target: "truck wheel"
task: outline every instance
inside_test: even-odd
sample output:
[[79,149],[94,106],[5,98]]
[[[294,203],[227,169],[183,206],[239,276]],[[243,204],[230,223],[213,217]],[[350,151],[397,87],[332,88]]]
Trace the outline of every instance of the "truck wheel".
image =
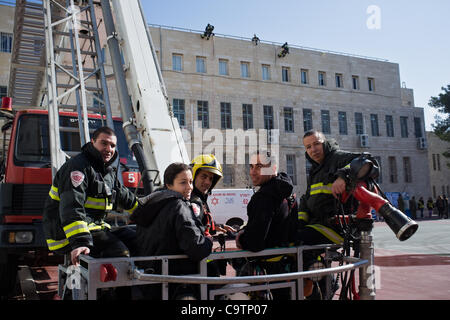
[[243,220],[239,218],[231,218],[233,219],[228,220],[226,224],[232,227],[236,230],[239,230],[243,224]]
[[13,292],[15,287],[17,276],[17,256],[13,255],[9,255],[5,252],[0,252],[1,259],[0,264],[0,300],[4,300],[8,298]]

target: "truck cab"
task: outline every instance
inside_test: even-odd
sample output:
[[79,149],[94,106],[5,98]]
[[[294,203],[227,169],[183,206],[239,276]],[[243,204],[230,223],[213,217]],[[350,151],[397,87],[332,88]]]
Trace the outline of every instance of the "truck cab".
[[[43,235],[42,222],[43,207],[52,183],[52,178],[50,152],[48,114],[46,110],[23,110],[17,112],[4,124],[2,130],[6,139],[6,131],[10,131],[8,150],[3,150],[4,158],[1,162],[0,203],[0,280],[2,288],[8,282],[10,286],[14,284],[17,265],[16,261],[19,256],[29,251],[36,250],[47,250],[47,246]],[[122,128],[122,122],[120,118],[114,118],[114,127],[117,135],[118,143],[117,149],[120,157],[123,184],[135,190],[140,180],[140,175],[137,162],[128,147]],[[61,112],[59,120],[62,149],[70,158],[81,151],[78,127],[78,114],[71,112]],[[93,130],[104,125],[104,119],[99,115],[91,114],[89,118],[89,127]],[[6,149],[5,142],[2,148]]]

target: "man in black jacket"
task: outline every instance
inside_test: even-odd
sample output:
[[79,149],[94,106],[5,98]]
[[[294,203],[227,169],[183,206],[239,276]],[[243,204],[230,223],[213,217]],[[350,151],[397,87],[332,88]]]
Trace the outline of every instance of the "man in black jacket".
[[260,188],[252,197],[247,207],[248,222],[242,231],[237,235],[236,241],[237,247],[242,249],[256,252],[268,248],[272,248],[278,246],[287,246],[289,243],[288,233],[289,225],[289,209],[285,200],[292,194],[293,187],[291,180],[286,173],[281,172],[277,174],[277,166],[273,157],[264,153],[257,152],[250,158],[250,175],[253,185]]
[[[254,186],[260,188],[252,197],[247,207],[248,222],[244,229],[239,232],[236,238],[236,243],[237,247],[242,249],[256,252],[269,248],[288,246],[291,240],[289,231],[292,224],[292,220],[287,199],[291,195],[293,188],[291,180],[286,174],[282,172],[278,173],[275,158],[268,153],[257,152],[250,159],[250,177]],[[268,274],[273,274],[289,272],[290,263],[287,262],[287,256],[279,256],[275,257],[263,257],[260,266],[266,270]],[[289,289],[272,290],[273,299],[289,299]]]
[[81,153],[67,161],[58,171],[55,176],[45,206],[43,216],[43,226],[48,247],[52,252],[65,253],[71,253],[72,264],[79,265],[78,259],[80,254],[90,254],[96,257],[124,257],[130,255],[130,251],[135,244],[135,232],[127,227],[111,231],[110,227],[104,220],[108,212],[119,206],[131,213],[137,207],[138,203],[133,193],[121,184],[117,178],[118,159],[118,152],[116,152],[117,138],[113,130],[107,127],[101,127],[94,132],[91,141],[83,146]]

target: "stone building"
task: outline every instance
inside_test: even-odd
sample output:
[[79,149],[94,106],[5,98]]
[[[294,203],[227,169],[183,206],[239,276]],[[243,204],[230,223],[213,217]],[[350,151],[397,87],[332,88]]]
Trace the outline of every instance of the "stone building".
[[[294,179],[296,193],[302,194],[305,190],[307,173],[310,166],[305,160],[302,138],[305,131],[312,128],[324,131],[327,137],[336,139],[343,150],[369,152],[378,158],[382,166],[382,174],[379,181],[384,192],[406,192],[417,195],[424,190],[431,190],[427,154],[423,108],[414,107],[413,91],[400,86],[399,64],[384,60],[299,47],[290,44],[288,53],[282,54],[282,44],[216,34],[208,39],[200,37],[204,32],[178,29],[152,25],[150,31],[174,114],[179,120],[191,158],[202,152],[214,152],[224,165],[225,176],[217,187],[242,188],[251,184],[248,178],[248,156],[257,148],[270,150],[278,159],[280,170],[285,171]],[[0,33],[7,52],[9,37],[13,32],[14,7],[1,5]],[[11,53],[0,51],[0,88],[7,90]],[[114,115],[119,115],[114,81],[109,77],[108,82],[111,104]],[[106,66],[106,73],[110,74],[112,70],[110,66]],[[106,49],[105,56],[108,61],[109,53]]]
[[[400,84],[399,65],[385,60],[304,48],[289,45],[289,52],[283,56],[281,44],[221,35],[215,35],[208,40],[202,37],[202,32],[151,25],[150,30],[174,113],[185,130],[187,146],[192,156],[201,151],[222,151],[225,175],[219,187],[244,188],[249,182],[247,175],[249,147],[241,156],[242,145],[226,140],[227,130],[235,132],[235,136],[249,135],[252,130],[259,133],[260,129],[275,129],[266,141],[275,142],[278,138],[279,144],[274,149],[271,143],[267,144],[267,149],[277,151],[280,169],[287,172],[294,180],[297,192],[301,194],[305,190],[307,173],[310,166],[305,159],[302,138],[305,131],[312,128],[323,131],[327,137],[336,139],[342,149],[359,152],[369,152],[381,161],[382,173],[379,182],[384,192],[407,192],[414,195],[430,189],[423,108],[415,107],[412,89],[402,88]],[[208,137],[203,134],[200,148],[196,131],[201,128],[206,132],[215,129]],[[264,147],[263,138],[258,141],[258,148]]]

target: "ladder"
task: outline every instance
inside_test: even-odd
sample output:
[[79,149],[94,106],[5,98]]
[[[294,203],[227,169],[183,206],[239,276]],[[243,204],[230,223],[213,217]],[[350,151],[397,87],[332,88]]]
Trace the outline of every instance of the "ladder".
[[43,7],[45,30],[47,101],[49,116],[51,156],[53,175],[59,169],[66,160],[66,156],[61,148],[59,133],[68,129],[59,127],[59,111],[64,110],[76,111],[78,115],[78,122],[81,146],[90,140],[90,133],[88,115],[88,111],[98,113],[106,117],[106,125],[113,128],[113,123],[105,72],[104,67],[104,59],[100,43],[94,5],[92,0],[85,1],[63,0],[43,0]]

